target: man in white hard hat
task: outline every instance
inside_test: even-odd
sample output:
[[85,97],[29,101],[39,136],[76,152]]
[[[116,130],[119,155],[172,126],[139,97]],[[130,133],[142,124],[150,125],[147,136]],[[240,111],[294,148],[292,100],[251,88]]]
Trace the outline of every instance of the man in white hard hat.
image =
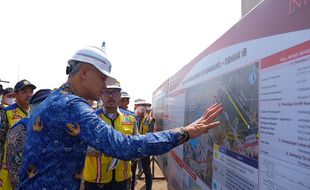
[[185,142],[189,139],[207,133],[209,129],[218,126],[219,122],[213,122],[216,117],[221,113],[223,109],[221,104],[216,104],[210,107],[203,116],[193,123],[185,127],[177,128],[167,131],[143,135],[127,136],[113,129],[114,128],[98,117],[88,105],[86,101],[88,99],[98,100],[106,88],[106,84],[113,84],[114,78],[110,75],[111,68],[111,64],[102,49],[94,47],[86,47],[77,51],[72,58],[68,61],[69,65],[67,72],[69,74],[68,81],[48,97],[37,109],[31,116],[27,126],[25,149],[23,162],[20,175],[20,184],[19,189],[25,190],[44,189],[58,189],[78,190],[80,186],[82,170],[84,166],[87,147],[89,145],[109,156],[123,160],[130,160],[151,155],[159,155],[167,152],[171,149]]
[[130,102],[130,98],[129,94],[125,91],[121,91],[121,96],[119,104],[119,109],[122,113],[132,115],[135,117],[136,117],[135,113],[129,110],[128,111],[128,106]]
[[[136,99],[134,102],[134,106],[138,128],[139,134],[143,135],[147,133],[153,132],[153,126],[152,124],[147,122],[147,112],[146,107],[150,104],[145,101],[145,99]],[[132,165],[132,173],[136,174],[136,169],[138,164],[139,167],[138,176],[141,176],[143,170],[145,177],[145,189],[147,190],[151,190],[152,188],[152,175],[150,165],[151,159],[150,161],[150,156],[146,156],[137,161],[134,161]],[[135,183],[136,179],[136,175],[133,175],[132,175],[131,190],[134,190]]]
[[[120,160],[116,161],[112,157],[105,155],[98,151],[92,148],[89,148],[86,159],[83,173],[84,181],[84,190],[128,190],[129,182],[131,175],[131,161]],[[102,109],[98,109],[96,112],[102,120],[112,125],[114,129],[115,129],[126,135],[131,135],[136,134],[136,122],[134,116],[123,113],[119,111],[118,106],[120,100],[121,94],[121,87],[119,83],[115,83],[114,85],[108,85],[106,89],[103,91],[102,98],[103,103],[104,107]]]
[[119,108],[126,110],[128,109],[128,106],[130,102],[130,98],[129,94],[125,91],[121,91],[121,97],[119,105]]

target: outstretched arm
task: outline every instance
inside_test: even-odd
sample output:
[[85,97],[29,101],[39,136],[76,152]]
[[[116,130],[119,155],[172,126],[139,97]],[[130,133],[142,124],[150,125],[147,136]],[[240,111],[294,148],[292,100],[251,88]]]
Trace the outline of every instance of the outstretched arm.
[[220,122],[213,122],[216,117],[221,113],[223,109],[221,104],[216,104],[210,107],[200,119],[185,127],[178,128],[171,130],[152,133],[148,133],[144,135],[127,136],[115,130],[101,119],[97,115],[91,111],[86,103],[84,107],[79,101],[76,102],[71,102],[71,109],[70,113],[75,113],[74,118],[77,125],[81,127],[80,137],[88,144],[107,155],[124,160],[131,160],[146,156],[163,154],[167,152],[171,149],[185,142],[190,138],[198,137],[199,135],[207,133],[209,129],[218,126]]

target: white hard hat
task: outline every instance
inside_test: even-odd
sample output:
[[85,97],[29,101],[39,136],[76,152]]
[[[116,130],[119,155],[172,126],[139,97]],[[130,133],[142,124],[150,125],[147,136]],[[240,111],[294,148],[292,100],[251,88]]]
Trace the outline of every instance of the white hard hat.
[[121,91],[121,98],[129,98],[130,100],[130,97],[128,93],[124,91]]
[[108,89],[120,89],[121,91],[121,87],[119,82],[117,80],[115,83],[108,85],[107,86]]
[[82,62],[90,64],[94,66],[102,73],[106,76],[107,76],[106,85],[110,85],[116,83],[116,79],[115,78],[111,76],[110,71],[111,73],[111,68],[112,66],[105,53],[102,49],[96,48],[98,47],[88,46],[90,47],[85,47],[81,49],[76,52],[75,53],[72,58],[68,60],[68,64],[71,65],[75,63],[76,62]]
[[134,101],[134,105],[147,104],[146,100],[144,99],[137,99]]

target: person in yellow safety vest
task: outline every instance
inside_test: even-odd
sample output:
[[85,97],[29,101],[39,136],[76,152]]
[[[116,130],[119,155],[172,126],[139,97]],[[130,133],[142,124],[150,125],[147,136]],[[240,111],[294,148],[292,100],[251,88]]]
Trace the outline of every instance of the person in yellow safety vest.
[[[129,161],[118,160],[111,157],[107,156],[93,148],[89,147],[88,150],[85,162],[83,174],[84,184],[84,190],[128,190],[129,185],[129,181],[131,177],[131,162]],[[107,86],[102,95],[102,100],[104,105],[103,109],[96,110],[96,112],[105,122],[109,124],[115,129],[126,135],[132,135],[137,133],[136,122],[134,116],[120,112],[118,109],[118,105],[120,100],[121,94],[120,95],[121,89],[119,83],[115,83],[117,84]]]
[[7,117],[9,124],[10,128],[12,126],[18,121],[23,118],[27,117],[27,115],[30,110],[30,99],[33,94],[34,89],[36,89],[36,86],[32,84],[27,80],[24,80],[26,79],[20,81],[15,85],[14,89],[16,101],[17,102],[9,106],[5,109]]
[[14,103],[15,101],[14,89],[10,87],[9,87],[7,88],[6,88],[1,92],[3,96],[2,96],[1,100],[0,109],[0,171],[1,173],[2,164],[4,153],[4,145],[9,127],[8,124],[7,118],[5,112],[5,108]]
[[[150,117],[148,116],[147,107],[150,108],[151,104],[146,102],[144,99],[138,99],[134,101],[134,108],[137,116],[139,133],[140,134],[142,135],[151,132],[153,132],[153,122],[150,122]],[[144,175],[145,175],[146,190],[151,190],[152,188],[152,177],[150,165],[150,158],[148,155],[147,157],[143,157],[140,161],[142,165]],[[132,173],[135,174],[136,172],[137,164],[139,164],[139,161],[134,161],[132,165]],[[135,190],[134,189],[136,178],[136,174],[132,176],[131,186],[131,190]]]
[[[33,94],[34,89],[36,89],[36,86],[32,84],[27,80],[24,79],[16,83],[16,84],[14,88],[14,94],[17,102],[5,108],[5,111],[8,123],[9,128],[11,127],[22,118],[26,118],[30,110],[30,101],[31,97]],[[12,189],[7,168],[6,159],[6,143],[4,143],[4,154],[2,162],[1,174],[0,179],[0,190],[12,190]]]
[[[132,111],[128,109],[128,106],[130,102],[130,97],[128,93],[122,90],[121,92],[121,96],[119,104],[119,111],[125,114],[134,116],[136,119],[136,114]],[[137,119],[136,120],[137,122]]]
[[140,134],[145,134],[149,132],[153,132],[154,128],[154,121],[155,121],[152,116],[151,105],[151,103],[147,103],[141,106],[144,106],[143,110],[145,110],[144,112],[144,116],[140,124],[139,133]]
[[27,118],[24,118],[15,123],[9,130],[7,133],[6,146],[6,159],[7,167],[11,184],[13,190],[17,190],[19,185],[19,178],[20,168],[22,163],[23,157],[24,145],[26,137],[27,124],[29,120],[29,119],[34,112],[35,111],[40,108],[40,103],[46,99],[52,92],[50,89],[43,89],[36,91],[36,92],[31,98],[30,103],[31,107],[31,111],[29,113]]

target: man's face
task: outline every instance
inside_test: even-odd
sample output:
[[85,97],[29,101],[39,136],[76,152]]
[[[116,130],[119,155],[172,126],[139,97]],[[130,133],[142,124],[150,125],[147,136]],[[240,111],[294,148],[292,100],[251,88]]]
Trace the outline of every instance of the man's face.
[[146,105],[144,104],[139,104],[135,105],[136,110],[135,108],[136,113],[138,116],[142,116],[145,115],[146,111]]
[[85,64],[80,76],[82,79],[82,81],[81,86],[82,86],[84,90],[81,95],[84,99],[88,99],[99,100],[101,96],[101,95],[106,88],[106,84],[105,84],[107,77],[94,67],[88,64]]
[[103,91],[102,96],[102,100],[105,108],[116,109],[118,107],[120,99],[121,93],[120,94],[120,89],[112,88],[107,88]]
[[128,104],[130,103],[129,98],[121,98],[119,103],[119,107],[123,109],[128,109]]
[[14,93],[10,93],[5,95],[2,97],[2,102],[5,104],[10,105],[14,103],[15,101],[15,97]]
[[147,104],[146,107],[146,111],[149,112],[151,111],[151,104]]
[[31,86],[27,86],[25,87],[20,90],[16,92],[15,93],[16,102],[19,104],[25,105],[29,105],[30,100],[32,95],[33,95],[33,88]]

